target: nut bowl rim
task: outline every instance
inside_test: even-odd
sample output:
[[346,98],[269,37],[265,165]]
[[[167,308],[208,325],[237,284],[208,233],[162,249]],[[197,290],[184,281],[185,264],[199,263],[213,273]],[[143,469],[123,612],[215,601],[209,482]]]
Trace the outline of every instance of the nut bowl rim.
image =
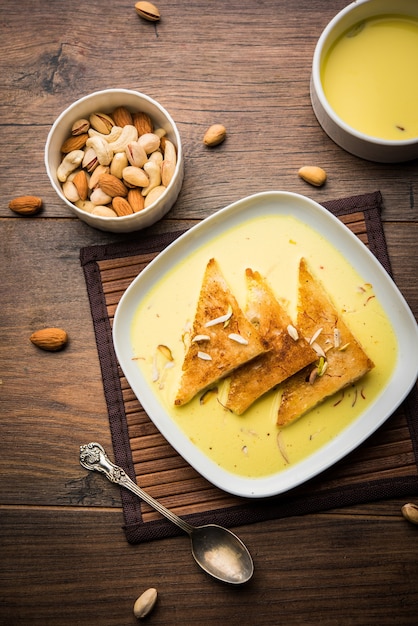
[[[49,130],[45,146],[44,159],[47,174],[51,184],[58,196],[66,205],[73,214],[93,228],[110,232],[134,232],[150,226],[162,218],[173,206],[180,192],[184,175],[183,151],[180,135],[176,124],[170,114],[158,101],[144,93],[134,90],[122,88],[110,88],[89,93],[74,101],[60,113]],[[71,125],[77,119],[88,116],[96,110],[107,112],[116,107],[124,104],[128,109],[145,111],[156,121],[167,130],[167,134],[176,146],[177,154],[176,167],[171,181],[164,193],[153,203],[139,212],[131,215],[114,217],[107,217],[94,215],[77,207],[64,196],[61,186],[56,176],[56,170],[60,161],[60,154],[58,146],[62,145],[64,139],[69,136]],[[95,107],[95,100],[101,100],[100,109]],[[138,106],[133,105],[132,102],[139,99]],[[105,100],[109,101],[103,104]]]

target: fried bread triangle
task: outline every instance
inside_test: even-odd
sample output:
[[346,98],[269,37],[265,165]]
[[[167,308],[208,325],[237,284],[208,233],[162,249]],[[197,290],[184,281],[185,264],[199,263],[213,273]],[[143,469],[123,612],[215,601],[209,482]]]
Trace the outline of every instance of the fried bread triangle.
[[309,270],[306,260],[302,258],[299,267],[299,281],[297,325],[306,338],[313,338],[318,335],[312,345],[325,354],[316,369],[306,368],[285,381],[282,386],[282,395],[277,417],[277,425],[285,426],[294,421],[328,397],[357,381],[374,367],[373,363],[342,319],[321,283]]
[[247,317],[267,342],[270,349],[237,369],[231,374],[228,395],[225,406],[240,416],[251,404],[265,393],[292,375],[317,359],[317,354],[293,325],[291,318],[279,302],[266,280],[258,272],[247,268],[246,277],[248,299],[245,311]]
[[222,273],[216,260],[212,258],[208,263],[204,274],[191,334],[191,342],[185,354],[179,387],[174,403],[178,406],[186,404],[200,391],[228,375],[239,366],[267,350],[268,346],[245,315],[231,291]]

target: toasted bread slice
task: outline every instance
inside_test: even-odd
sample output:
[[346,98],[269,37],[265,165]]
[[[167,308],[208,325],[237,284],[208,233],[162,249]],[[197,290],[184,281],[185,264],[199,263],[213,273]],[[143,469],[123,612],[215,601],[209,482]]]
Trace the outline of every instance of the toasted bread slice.
[[316,353],[305,339],[293,325],[290,317],[281,305],[265,279],[256,271],[246,269],[246,278],[248,293],[248,300],[245,312],[248,318],[256,327],[261,335],[268,343],[269,351],[259,356],[235,370],[231,376],[228,395],[225,405],[236,414],[240,415],[256,400],[275,386],[317,359]]
[[278,411],[277,422],[278,426],[285,426],[294,421],[328,397],[357,381],[375,366],[341,318],[320,281],[315,278],[309,270],[305,259],[301,259],[299,269],[298,315],[297,320],[298,326],[305,337],[315,340],[311,344],[320,353],[324,353],[318,368],[314,369],[310,367],[296,374],[283,383],[281,403]]
[[175,400],[175,405],[181,406],[187,403],[200,391],[229,374],[239,366],[267,350],[267,345],[243,312],[231,291],[215,259],[211,259],[207,265],[202,284],[193,325],[190,344],[185,355],[179,388]]

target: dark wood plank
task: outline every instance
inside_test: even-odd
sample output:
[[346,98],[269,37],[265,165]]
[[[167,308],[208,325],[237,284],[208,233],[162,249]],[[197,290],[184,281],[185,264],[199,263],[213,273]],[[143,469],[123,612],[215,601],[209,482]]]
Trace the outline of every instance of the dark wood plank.
[[402,518],[399,511],[402,501],[393,501],[391,505],[379,503],[355,509],[338,510],[333,513],[275,521],[239,528],[239,534],[252,551],[255,563],[255,577],[245,588],[239,589],[216,583],[199,570],[190,553],[188,538],[182,537],[134,546],[127,545],[120,531],[122,520],[121,510],[36,509],[25,515],[23,510],[1,509],[2,541],[0,622],[9,626],[32,624],[43,626],[135,625],[132,609],[136,597],[149,586],[156,586],[160,598],[149,622],[153,624],[180,625],[229,623],[237,626],[242,623],[277,625],[285,617],[286,624],[335,624],[370,625],[415,624],[418,599],[418,566],[413,546],[416,539],[416,529]]

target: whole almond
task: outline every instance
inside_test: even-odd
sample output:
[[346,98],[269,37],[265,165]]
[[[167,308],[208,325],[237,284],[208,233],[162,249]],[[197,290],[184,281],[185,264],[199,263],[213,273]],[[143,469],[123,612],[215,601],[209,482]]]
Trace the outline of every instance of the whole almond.
[[203,142],[206,146],[211,147],[218,145],[224,141],[226,137],[226,128],[221,124],[214,124],[208,128],[204,135]]
[[124,127],[126,125],[133,125],[133,120],[132,115],[128,109],[124,106],[120,106],[115,109],[112,113],[112,118],[116,126],[120,127]]
[[112,203],[112,207],[116,214],[121,217],[124,216],[133,214],[133,210],[130,204],[125,198],[117,196],[113,198]]
[[111,197],[121,196],[123,197],[127,196],[128,190],[122,181],[114,175],[107,173],[100,176],[98,180],[98,185],[105,193]]
[[144,197],[138,188],[133,188],[128,191],[127,200],[131,207],[134,213],[140,212],[144,207],[145,200]]
[[61,147],[61,152],[66,155],[74,150],[80,150],[84,147],[89,136],[88,133],[82,133],[77,135],[73,135],[66,139]]
[[43,203],[41,198],[34,196],[28,195],[14,198],[9,203],[9,209],[16,213],[23,215],[33,215],[37,213],[41,210]]
[[68,336],[65,330],[58,328],[54,328],[45,328],[34,332],[30,337],[30,341],[39,348],[48,351],[57,351],[63,348],[68,343]]
[[305,166],[300,168],[298,172],[299,177],[303,179],[306,182],[314,186],[320,187],[325,183],[327,179],[327,175],[325,171],[321,168],[317,166]]
[[158,21],[160,18],[160,13],[157,7],[151,3],[146,1],[140,1],[135,4],[135,9],[139,16],[146,20],[151,21]]
[[148,615],[153,608],[157,600],[157,590],[154,588],[149,588],[140,595],[135,601],[133,611],[136,618],[141,619]]
[[75,175],[72,181],[76,188],[80,199],[84,201],[87,199],[88,193],[88,181],[86,173],[84,170],[79,170]]
[[138,136],[148,133],[152,133],[154,129],[152,120],[149,115],[143,112],[137,112],[133,114],[133,124],[138,132]]

